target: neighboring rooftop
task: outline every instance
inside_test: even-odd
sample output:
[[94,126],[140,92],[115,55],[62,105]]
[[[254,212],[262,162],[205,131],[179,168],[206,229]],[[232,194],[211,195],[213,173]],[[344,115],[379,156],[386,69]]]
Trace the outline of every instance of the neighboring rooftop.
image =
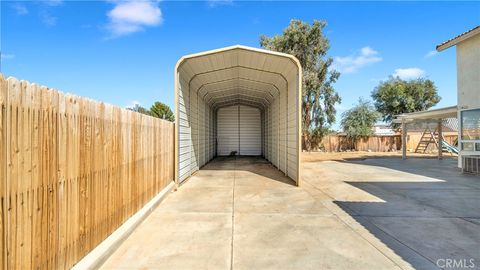
[[459,35],[440,44],[436,46],[436,50],[439,51],[439,52],[456,45],[459,43],[480,33],[480,25],[479,25]]

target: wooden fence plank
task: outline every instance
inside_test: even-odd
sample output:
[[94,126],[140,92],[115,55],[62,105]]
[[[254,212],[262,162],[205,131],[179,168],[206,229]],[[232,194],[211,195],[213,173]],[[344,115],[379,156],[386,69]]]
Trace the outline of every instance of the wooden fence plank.
[[150,117],[84,98],[60,92],[13,78],[5,80],[0,73],[0,175],[2,179],[0,186],[0,257],[1,269],[66,269],[70,268],[173,180],[173,133],[174,127],[172,123]]
[[7,211],[6,207],[7,193],[7,147],[7,131],[6,126],[7,122],[7,105],[8,101],[7,88],[8,87],[7,82],[4,77],[0,73],[0,142],[0,178],[2,179],[0,183],[0,252],[0,257],[1,269],[8,269],[7,264],[7,241],[6,237],[7,227]]

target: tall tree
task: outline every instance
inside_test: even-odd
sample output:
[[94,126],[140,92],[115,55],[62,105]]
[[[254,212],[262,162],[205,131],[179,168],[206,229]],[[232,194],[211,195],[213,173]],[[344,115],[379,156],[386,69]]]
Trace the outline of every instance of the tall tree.
[[151,107],[150,110],[150,115],[154,116],[155,117],[167,120],[173,122],[175,119],[175,117],[172,111],[169,106],[161,102],[156,101]]
[[373,90],[372,95],[376,109],[381,113],[384,121],[391,123],[391,122],[395,116],[400,114],[426,110],[437,104],[441,99],[437,92],[437,88],[432,80],[421,78],[407,81],[396,77],[391,77],[386,81],[382,82]]
[[341,74],[330,67],[334,59],[327,57],[327,52],[330,46],[329,41],[323,34],[323,30],[326,25],[326,21],[320,21],[316,20],[311,24],[298,20],[292,20],[287,28],[285,28],[282,34],[269,37],[262,35],[260,38],[260,44],[263,48],[293,55],[300,61],[303,70],[302,127],[302,139],[303,149],[311,150],[311,144],[312,136],[323,136],[326,132],[331,124],[335,122],[335,116],[336,112],[335,105],[341,102],[341,98],[335,90],[333,86]]
[[375,110],[375,108],[370,101],[360,98],[359,97],[358,103],[352,108],[346,111],[342,115],[341,126],[344,131],[349,139],[355,144],[359,139],[363,137],[367,137],[373,135],[373,130],[372,128],[379,119],[381,117],[380,113]]

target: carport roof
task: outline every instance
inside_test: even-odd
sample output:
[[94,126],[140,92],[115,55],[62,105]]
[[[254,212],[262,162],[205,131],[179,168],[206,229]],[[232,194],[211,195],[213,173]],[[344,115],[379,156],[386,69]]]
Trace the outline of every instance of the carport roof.
[[289,83],[299,83],[287,78],[293,73],[301,75],[301,63],[293,56],[288,54],[238,45],[223,48],[184,56],[177,62],[175,76],[181,75],[181,80],[190,90],[198,93],[198,97],[204,100],[210,106],[217,109],[225,104],[246,103],[261,108],[267,107],[281,92],[287,89]]

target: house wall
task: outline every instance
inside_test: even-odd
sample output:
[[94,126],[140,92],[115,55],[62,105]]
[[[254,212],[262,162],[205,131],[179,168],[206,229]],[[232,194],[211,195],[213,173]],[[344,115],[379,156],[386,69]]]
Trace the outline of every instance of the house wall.
[[[461,124],[461,111],[475,109],[480,109],[480,35],[477,35],[457,44],[457,81],[458,105],[459,111],[458,118]],[[480,152],[466,151],[461,150],[460,155],[480,155]],[[461,149],[461,137],[461,128],[459,131],[459,148]],[[461,158],[458,159],[458,167],[461,167]]]
[[480,108],[480,35],[477,35],[462,42],[457,45],[457,76],[458,98],[458,105],[460,110]]

